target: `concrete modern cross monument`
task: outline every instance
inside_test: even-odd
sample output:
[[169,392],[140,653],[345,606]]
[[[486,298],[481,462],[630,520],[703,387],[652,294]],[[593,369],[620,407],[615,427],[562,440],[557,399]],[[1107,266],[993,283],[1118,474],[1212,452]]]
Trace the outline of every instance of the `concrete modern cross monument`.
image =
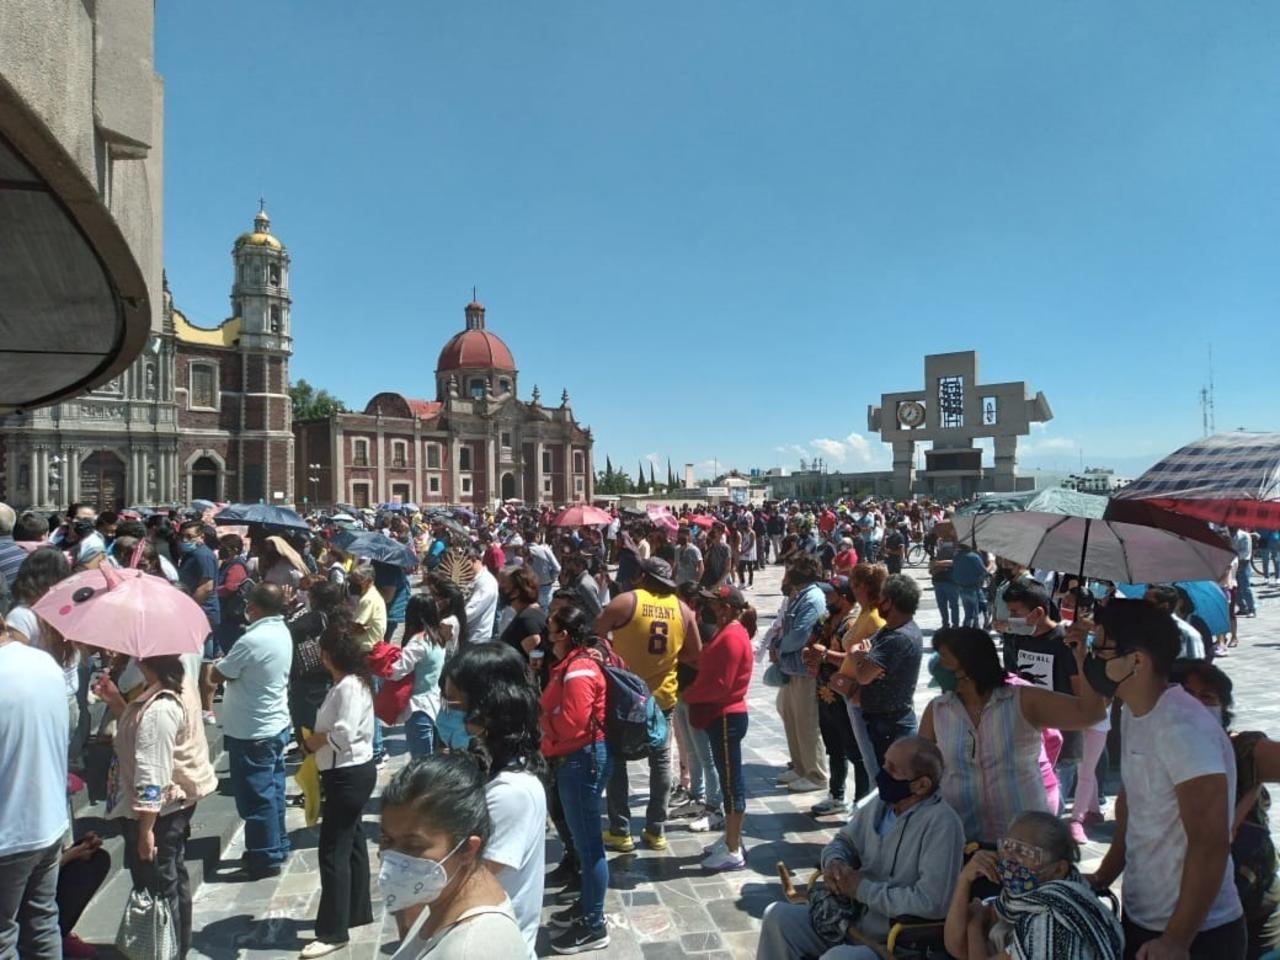
[[[1049,421],[1053,414],[1042,391],[1029,398],[1026,382],[979,383],[977,353],[969,351],[925,356],[925,389],[882,394],[880,405],[868,406],[868,429],[893,446],[894,496],[907,496],[914,492],[963,497],[981,491],[1013,491],[1019,488],[1016,474],[1018,437],[1029,435],[1031,423]],[[974,445],[975,438],[994,438],[995,470],[983,472],[982,450]],[[917,483],[915,464],[916,445],[925,441],[933,445],[926,453],[926,467]]]

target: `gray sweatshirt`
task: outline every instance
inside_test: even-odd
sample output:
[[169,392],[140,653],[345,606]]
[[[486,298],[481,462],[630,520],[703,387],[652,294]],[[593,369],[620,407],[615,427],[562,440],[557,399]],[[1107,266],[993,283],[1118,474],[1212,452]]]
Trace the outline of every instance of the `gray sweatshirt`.
[[886,936],[892,918],[908,915],[931,919],[944,919],[963,862],[964,830],[960,818],[936,790],[930,797],[913,806],[897,818],[883,838],[875,829],[891,808],[878,798],[858,808],[850,821],[823,850],[821,862],[824,869],[832,860],[844,860],[862,871],[856,897],[868,907],[857,928],[873,938]]

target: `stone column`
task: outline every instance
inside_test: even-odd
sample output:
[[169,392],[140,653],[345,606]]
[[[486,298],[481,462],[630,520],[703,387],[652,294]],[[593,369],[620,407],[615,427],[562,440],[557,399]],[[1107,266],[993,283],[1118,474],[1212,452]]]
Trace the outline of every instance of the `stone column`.
[[895,497],[901,498],[910,497],[915,480],[914,441],[894,441],[892,446],[893,450],[893,492]]
[[375,495],[376,503],[390,502],[386,482],[386,455],[384,431],[380,421],[376,428],[375,441],[377,461],[376,468],[376,490]]
[[495,502],[501,495],[496,482],[497,474],[497,443],[491,432],[488,442],[487,467],[487,489],[486,494],[489,502]]
[[562,447],[564,454],[564,474],[565,478],[564,501],[566,506],[575,502],[576,498],[573,481],[573,448],[571,442],[567,438]]
[[541,503],[544,495],[543,490],[544,479],[543,474],[543,460],[544,444],[540,438],[535,445],[535,489],[530,496],[526,496],[526,501],[532,503]]
[[451,502],[455,505],[461,505],[460,447],[459,443],[456,438],[450,436],[449,441],[451,464],[452,492]]
[[336,415],[331,422],[331,485],[333,502],[349,502],[347,494],[345,471],[345,438],[343,430]]
[[421,428],[421,422],[415,415],[414,422],[413,444],[414,482],[413,501],[421,506],[426,497],[426,490],[424,484],[423,462],[425,455],[425,451]]
[[65,471],[65,480],[68,502],[75,502],[79,500],[80,494],[80,470],[81,452],[77,447],[68,451]]
[[30,452],[29,496],[32,506],[39,505],[39,449],[33,446]]
[[995,436],[994,441],[994,491],[1012,491],[1016,490],[1017,436]]

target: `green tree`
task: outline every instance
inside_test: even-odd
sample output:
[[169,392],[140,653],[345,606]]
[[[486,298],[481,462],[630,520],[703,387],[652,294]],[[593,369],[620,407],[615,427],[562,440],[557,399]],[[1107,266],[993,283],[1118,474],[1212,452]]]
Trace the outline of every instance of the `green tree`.
[[315,389],[304,379],[300,379],[288,387],[291,399],[293,420],[324,419],[335,413],[345,412],[347,409],[344,403],[324,389]]

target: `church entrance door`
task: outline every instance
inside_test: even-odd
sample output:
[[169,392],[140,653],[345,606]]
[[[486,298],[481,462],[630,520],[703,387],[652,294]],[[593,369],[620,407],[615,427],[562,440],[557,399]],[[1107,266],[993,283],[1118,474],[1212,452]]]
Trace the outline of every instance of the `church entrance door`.
[[98,510],[119,510],[125,505],[123,499],[126,491],[125,480],[125,464],[111,451],[98,450],[81,461],[79,481],[80,501],[92,505]]
[[219,470],[217,462],[208,456],[197,459],[191,466],[190,493],[191,499],[202,499],[212,501],[218,500],[218,478]]

